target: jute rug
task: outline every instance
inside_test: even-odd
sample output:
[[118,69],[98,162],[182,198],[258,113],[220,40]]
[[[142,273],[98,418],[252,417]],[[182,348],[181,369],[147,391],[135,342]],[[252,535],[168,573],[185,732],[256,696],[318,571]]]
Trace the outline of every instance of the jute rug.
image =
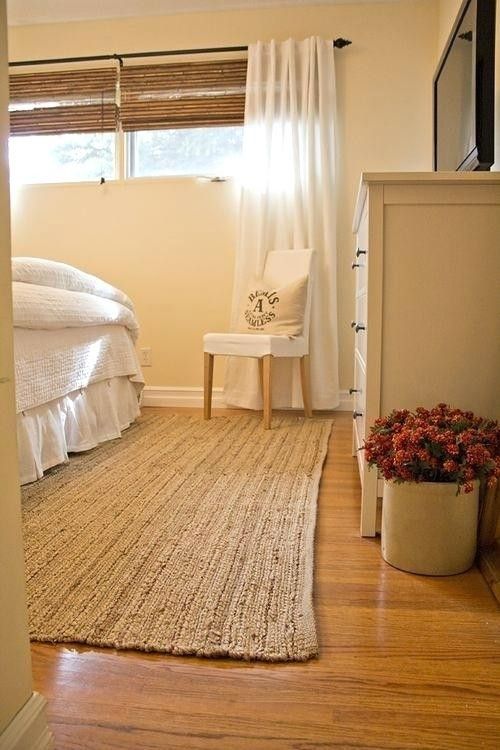
[[265,660],[304,660],[318,653],[312,602],[313,546],[318,486],[332,421],[275,416],[272,430],[263,431],[259,416],[216,417],[206,422],[191,416],[145,416],[127,430],[122,438],[71,458],[69,464],[54,469],[41,480],[22,489],[30,629],[32,641],[75,642],[126,649]]

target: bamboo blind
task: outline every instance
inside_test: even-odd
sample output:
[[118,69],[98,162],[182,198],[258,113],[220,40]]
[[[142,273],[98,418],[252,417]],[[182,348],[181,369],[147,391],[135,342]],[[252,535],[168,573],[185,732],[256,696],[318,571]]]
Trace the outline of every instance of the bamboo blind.
[[115,130],[117,123],[116,91],[117,71],[113,68],[95,68],[93,69],[40,72],[25,74],[11,74],[9,79],[10,91],[10,135],[33,135],[111,131]]
[[120,77],[121,99],[121,122],[124,131],[229,125],[242,124],[244,120],[245,94],[247,61],[240,59],[192,62],[123,67]]

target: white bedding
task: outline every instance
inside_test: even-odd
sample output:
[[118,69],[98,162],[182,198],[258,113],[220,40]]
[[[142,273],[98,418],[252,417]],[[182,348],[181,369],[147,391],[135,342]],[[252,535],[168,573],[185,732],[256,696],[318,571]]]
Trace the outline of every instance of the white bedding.
[[64,328],[60,330],[33,330],[16,327],[14,333],[17,413],[21,412],[41,405],[96,382],[118,376],[128,376],[133,382],[144,383],[130,332],[122,326],[107,325],[82,328]]
[[14,258],[12,262],[14,338],[20,476],[23,483],[41,477],[45,469],[67,459],[68,451],[86,450],[102,441],[116,437],[139,414],[138,398],[142,389],[143,380],[134,345],[138,332],[138,324],[132,303],[124,293],[98,278],[62,263],[36,258]]
[[12,281],[56,288],[71,291],[88,293],[106,299],[112,300],[121,304],[133,311],[134,307],[128,296],[120,290],[97,277],[64,263],[47,259],[30,257],[13,257],[12,262]]
[[133,311],[121,303],[85,292],[80,292],[21,282],[13,282],[13,312],[14,326],[27,329],[44,330],[52,330],[104,325],[126,326],[134,340],[138,333],[138,323]]
[[19,472],[21,485],[42,478],[44,470],[68,460],[68,453],[88,450],[107,440],[119,438],[121,434],[139,415],[138,386],[125,377],[117,377],[92,384],[82,391],[76,391],[41,406],[28,410],[17,415],[17,435],[19,454]]
[[142,383],[142,376],[133,344],[138,334],[138,325],[132,303],[124,293],[98,278],[66,264],[39,258],[17,258],[12,259],[13,285],[13,308],[17,411],[21,412],[41,405],[96,382],[113,377],[125,376]]

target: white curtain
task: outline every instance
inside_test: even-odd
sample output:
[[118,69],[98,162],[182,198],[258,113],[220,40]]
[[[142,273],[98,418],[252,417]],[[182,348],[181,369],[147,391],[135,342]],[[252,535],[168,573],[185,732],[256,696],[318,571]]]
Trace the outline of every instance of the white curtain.
[[[335,82],[333,41],[311,38],[301,41],[258,43],[249,46],[244,136],[240,230],[236,258],[231,325],[236,325],[240,304],[250,278],[262,276],[266,255],[271,250],[314,248],[315,257],[310,343],[313,409],[331,409],[339,404],[338,370],[336,256],[335,119]],[[244,358],[230,358],[226,369],[225,398],[227,404],[256,409],[262,406],[256,361]],[[274,359],[273,364],[273,407],[302,407],[298,362]]]

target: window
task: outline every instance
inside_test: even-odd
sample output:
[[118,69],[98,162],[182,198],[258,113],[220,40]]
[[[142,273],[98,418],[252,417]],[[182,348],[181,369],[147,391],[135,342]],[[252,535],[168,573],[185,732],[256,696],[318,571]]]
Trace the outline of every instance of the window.
[[9,141],[9,156],[11,180],[12,184],[86,181],[98,181],[101,177],[112,179],[115,175],[115,135],[111,133],[81,133],[73,134],[23,136],[11,137]]
[[[178,175],[231,176],[237,172],[242,148],[247,60],[225,59],[142,65],[33,73],[15,73],[10,76],[10,156],[11,178],[14,183],[34,183],[85,181],[115,178],[115,164],[122,168],[124,145],[127,151],[127,177]],[[125,139],[117,138],[120,127]]]
[[97,180],[101,177],[113,178],[115,174],[115,148],[117,121],[116,91],[117,73],[114,68],[91,69],[10,75],[10,132],[9,151],[11,178],[14,183],[31,182],[51,182]]
[[237,172],[241,155],[243,130],[242,126],[214,127],[140,131],[128,133],[129,145],[128,176],[135,177],[170,175],[232,176]]
[[120,119],[128,140],[128,176],[135,177],[166,175],[208,175],[229,176],[236,172],[241,152],[245,100],[246,60],[234,59],[141,66],[125,66],[120,74],[121,97]]

